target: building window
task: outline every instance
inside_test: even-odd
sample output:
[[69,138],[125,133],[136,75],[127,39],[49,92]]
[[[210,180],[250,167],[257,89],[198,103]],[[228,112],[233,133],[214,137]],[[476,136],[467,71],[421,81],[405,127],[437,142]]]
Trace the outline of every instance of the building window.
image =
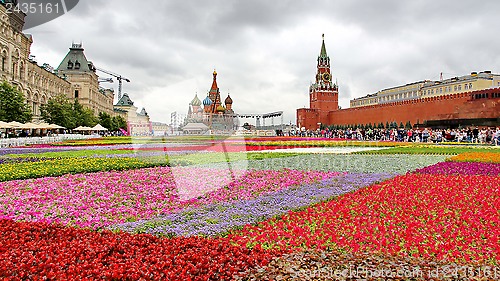
[[468,88],[468,84],[465,84],[464,86],[464,90],[467,90]]
[[1,68],[2,66],[2,71],[5,71],[5,66],[6,58],[4,57],[2,57],[2,64]]
[[444,92],[442,90],[444,89],[440,88],[439,91],[440,93]]
[[78,98],[79,96],[79,91],[77,90],[75,90],[75,98]]
[[74,68],[76,69],[80,69],[80,62],[77,60],[75,63]]
[[[469,83],[469,89],[472,89],[473,87],[472,83]],[[500,86],[500,83],[499,84]]]
[[70,59],[68,62],[67,69],[73,69],[73,63]]
[[454,91],[457,91],[457,85],[454,86]]
[[461,85],[458,85],[458,91],[461,91]]

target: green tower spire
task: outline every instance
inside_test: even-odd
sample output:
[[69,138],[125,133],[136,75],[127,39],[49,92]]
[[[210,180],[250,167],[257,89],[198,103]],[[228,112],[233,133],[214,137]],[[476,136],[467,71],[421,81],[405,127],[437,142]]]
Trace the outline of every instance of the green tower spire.
[[322,34],[322,45],[320,55],[320,57],[326,58],[327,56],[327,55],[324,39],[324,34]]

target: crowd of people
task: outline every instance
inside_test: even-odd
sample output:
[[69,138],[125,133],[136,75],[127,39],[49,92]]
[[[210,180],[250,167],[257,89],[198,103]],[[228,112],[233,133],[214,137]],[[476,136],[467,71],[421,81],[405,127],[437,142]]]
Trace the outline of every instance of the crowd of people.
[[303,131],[290,132],[290,135],[306,137],[319,137],[339,139],[359,140],[380,141],[415,142],[431,142],[435,143],[448,142],[463,142],[485,144],[500,145],[500,127],[465,127],[467,128],[449,129],[441,129],[421,128],[407,129],[403,128],[383,129],[374,128],[366,129],[359,128],[335,129],[331,130],[327,128],[313,131],[309,130]]

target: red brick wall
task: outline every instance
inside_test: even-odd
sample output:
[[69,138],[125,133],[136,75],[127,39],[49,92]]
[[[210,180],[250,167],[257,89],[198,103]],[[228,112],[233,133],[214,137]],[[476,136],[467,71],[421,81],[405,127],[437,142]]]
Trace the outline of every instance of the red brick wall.
[[[297,109],[297,126],[304,127],[309,130],[316,130],[318,127],[317,123],[320,122],[319,117],[319,111],[315,109],[305,108],[299,108],[301,109]],[[324,120],[327,121],[327,119]]]
[[[383,123],[396,121],[398,125],[402,122],[404,124],[409,121],[413,124],[421,124],[425,121],[432,120],[471,119],[480,118],[500,118],[500,98],[492,96],[495,93],[500,93],[500,88],[492,89],[439,97],[427,98],[417,100],[362,107],[356,108],[352,108],[329,112],[328,119],[325,123],[329,125],[333,124],[342,125]],[[489,98],[473,99],[473,96],[479,93],[487,93]]]

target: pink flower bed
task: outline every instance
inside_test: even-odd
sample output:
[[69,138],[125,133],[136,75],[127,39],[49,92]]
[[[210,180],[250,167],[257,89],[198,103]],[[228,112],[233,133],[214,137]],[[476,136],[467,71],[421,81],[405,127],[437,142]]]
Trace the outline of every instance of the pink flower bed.
[[180,167],[159,167],[155,168],[70,175],[4,182],[0,183],[0,217],[24,221],[58,222],[67,225],[96,229],[118,223],[151,217],[158,214],[169,213],[190,206],[194,206],[242,198],[251,198],[267,192],[276,191],[299,183],[304,184],[338,175],[334,172],[300,171],[286,169],[278,171],[235,171],[231,173],[226,169],[219,169]]
[[479,175],[500,176],[500,164],[496,163],[467,162],[441,162],[434,165],[429,166],[415,171],[416,173],[427,174],[432,174],[455,175]]

